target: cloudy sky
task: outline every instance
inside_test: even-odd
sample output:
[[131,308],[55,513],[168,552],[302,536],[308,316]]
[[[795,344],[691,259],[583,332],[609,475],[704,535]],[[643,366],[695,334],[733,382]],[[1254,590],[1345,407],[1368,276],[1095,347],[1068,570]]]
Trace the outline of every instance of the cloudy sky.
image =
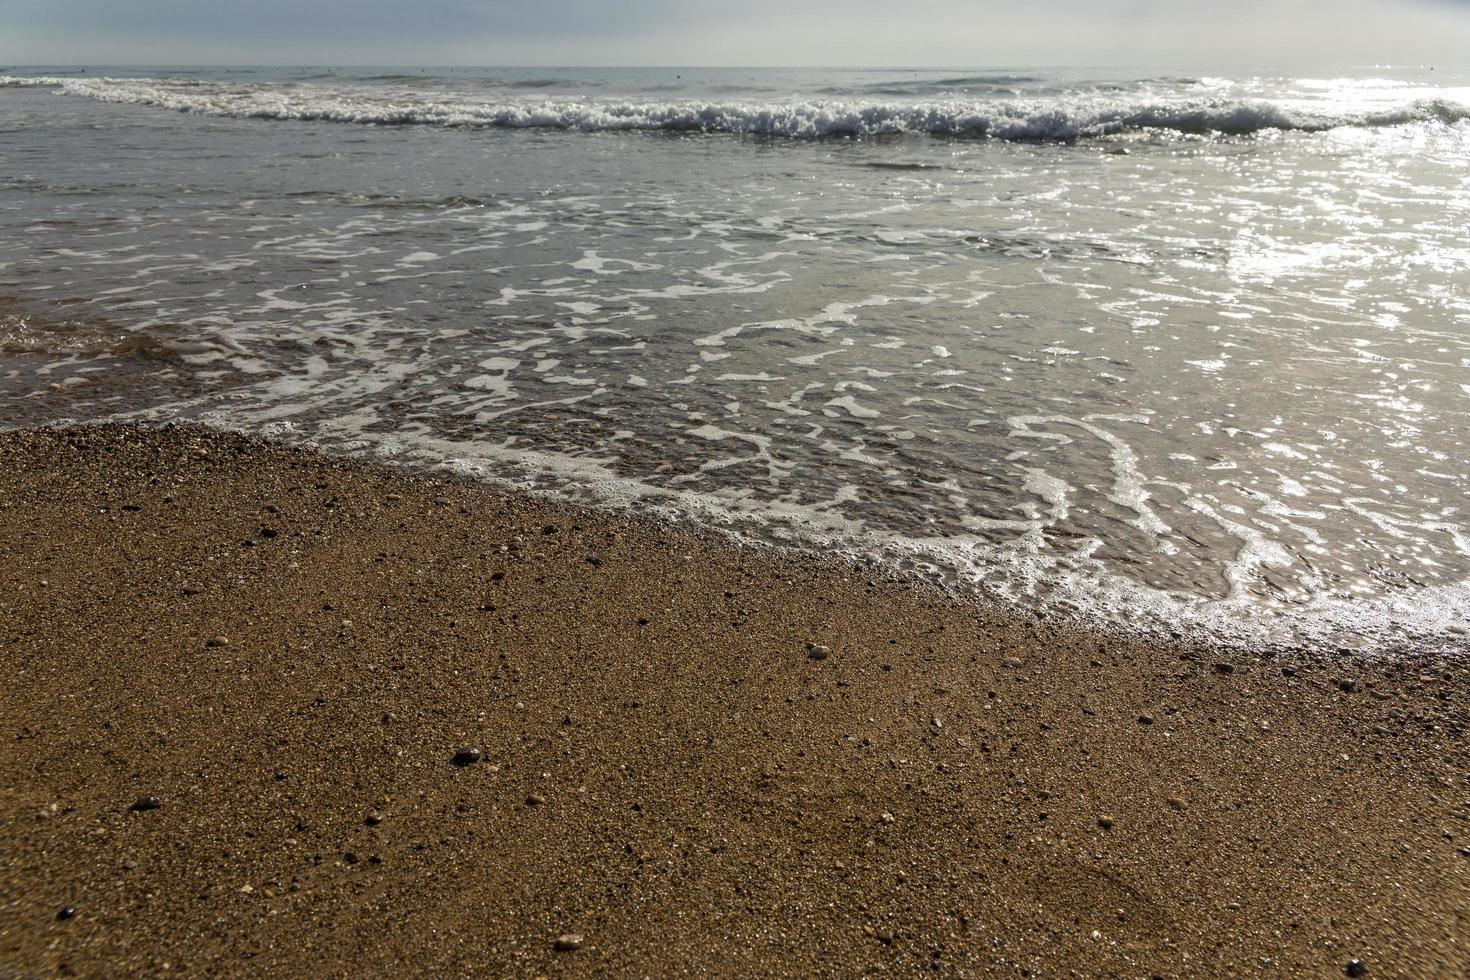
[[1470,60],[1470,0],[0,0],[0,63],[25,64],[732,65],[964,66],[1008,65],[1310,66],[1379,64],[1465,66]]

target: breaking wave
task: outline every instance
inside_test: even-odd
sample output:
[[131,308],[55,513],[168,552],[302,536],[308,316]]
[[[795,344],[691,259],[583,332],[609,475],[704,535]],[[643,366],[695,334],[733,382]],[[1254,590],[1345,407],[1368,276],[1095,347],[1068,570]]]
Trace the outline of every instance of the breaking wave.
[[948,137],[1063,142],[1154,131],[1196,135],[1242,136],[1269,130],[1318,132],[1343,127],[1385,127],[1421,122],[1452,124],[1470,120],[1470,106],[1443,99],[1419,100],[1381,111],[1337,114],[1292,108],[1267,101],[1109,101],[1069,99],[982,102],[960,100],[895,102],[824,100],[782,102],[626,101],[584,99],[487,102],[459,98],[311,85],[237,84],[188,80],[0,76],[0,87],[50,87],[65,95],[214,116],[268,120],[319,121],[386,126],[420,125],[446,127],[550,129],[573,131],[659,131],[809,139],[914,134]]

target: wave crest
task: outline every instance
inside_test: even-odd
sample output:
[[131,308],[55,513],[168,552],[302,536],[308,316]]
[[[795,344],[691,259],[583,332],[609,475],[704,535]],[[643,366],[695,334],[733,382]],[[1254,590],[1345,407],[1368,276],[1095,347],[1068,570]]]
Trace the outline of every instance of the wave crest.
[[501,128],[537,128],[576,131],[666,131],[807,139],[913,134],[962,138],[1064,142],[1152,131],[1197,135],[1247,135],[1269,130],[1315,132],[1344,127],[1376,128],[1420,122],[1454,124],[1470,119],[1470,106],[1439,99],[1416,101],[1389,110],[1355,114],[1331,114],[1293,109],[1268,101],[1128,102],[1090,103],[1064,100],[1019,102],[932,101],[928,102],[812,101],[779,102],[621,101],[582,99],[488,102],[330,88],[174,80],[0,76],[0,87],[50,87],[66,95],[222,117],[383,125]]

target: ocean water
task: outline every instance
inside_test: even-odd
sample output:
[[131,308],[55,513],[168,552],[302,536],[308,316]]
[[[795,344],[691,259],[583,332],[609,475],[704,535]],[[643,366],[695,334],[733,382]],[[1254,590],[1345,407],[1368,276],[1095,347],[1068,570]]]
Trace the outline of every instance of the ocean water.
[[619,69],[12,69],[0,77],[0,426],[108,418],[193,419],[416,466],[442,466],[595,504],[662,513],[757,540],[862,555],[1029,609],[1141,630],[1198,630],[1226,642],[1324,643],[1356,649],[1470,646],[1470,73],[1439,67],[1307,73],[1020,69],[939,71]]

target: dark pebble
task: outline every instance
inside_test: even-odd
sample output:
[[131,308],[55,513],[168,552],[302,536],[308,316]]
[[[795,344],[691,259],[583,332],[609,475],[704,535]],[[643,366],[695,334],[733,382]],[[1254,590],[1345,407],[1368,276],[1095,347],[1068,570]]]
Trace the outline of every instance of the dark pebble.
[[559,952],[571,952],[580,949],[584,941],[584,937],[580,934],[569,933],[558,936],[554,942],[554,949]]
[[479,749],[471,747],[460,747],[455,752],[451,762],[455,765],[462,767],[471,765],[481,760],[482,754]]
[[158,797],[150,795],[145,795],[136,799],[129,809],[140,812],[158,809],[162,806],[162,802]]
[[1344,678],[1337,683],[1340,690],[1346,693],[1353,693],[1357,688],[1357,680],[1349,678]]
[[383,819],[382,815],[377,813],[370,813],[363,819],[366,826],[376,826],[382,823]]
[[528,795],[526,799],[527,806],[538,806],[543,804],[546,802],[546,798],[542,795],[533,793]]
[[1155,719],[1152,715],[1144,714],[1139,716],[1137,720],[1140,725],[1144,725],[1146,726],[1154,724]]
[[359,859],[358,855],[355,852],[349,851],[344,854],[344,860],[349,864],[354,864],[358,863]]
[[278,533],[274,528],[265,527],[260,530],[260,535],[262,538],[271,539],[277,537]]
[[1347,976],[1356,978],[1366,976],[1368,972],[1367,966],[1361,959],[1353,959],[1346,964],[1344,968],[1344,972]]
[[60,921],[64,921],[73,918],[77,912],[73,907],[67,906],[60,909],[55,917]]
[[1215,664],[1215,671],[1222,674],[1233,674],[1235,668],[1232,663],[1223,662]]
[[595,567],[599,567],[602,563],[602,559],[596,554],[591,554],[586,557],[585,561],[589,564]]

